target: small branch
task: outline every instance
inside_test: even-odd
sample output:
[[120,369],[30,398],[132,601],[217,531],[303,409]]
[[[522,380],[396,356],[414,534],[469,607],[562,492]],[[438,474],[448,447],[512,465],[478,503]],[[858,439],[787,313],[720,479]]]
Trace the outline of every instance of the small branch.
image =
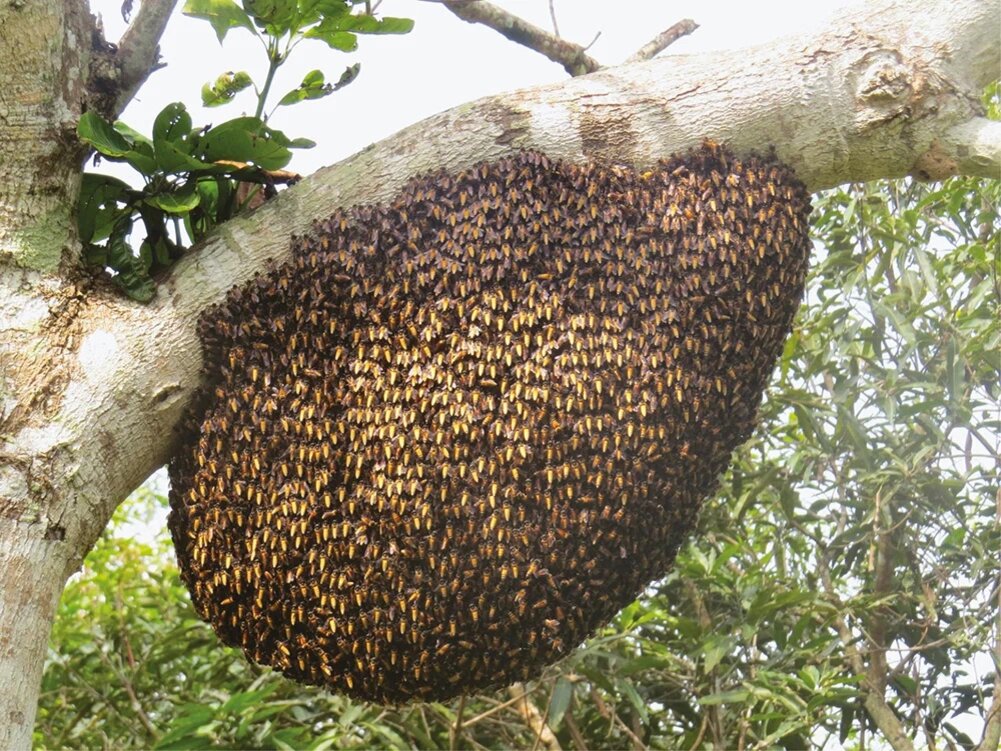
[[626,64],[646,61],[651,59],[682,37],[692,33],[700,27],[693,19],[683,19],[659,34],[626,60]]
[[466,701],[466,696],[462,695],[459,700],[454,724],[450,729],[450,740],[449,746],[451,751],[455,751],[461,738],[463,714]]
[[159,61],[159,41],[178,0],[142,0],[140,7],[118,45],[117,57],[120,68],[119,90],[115,102],[115,115],[120,114],[152,72],[163,66]]
[[856,641],[843,616],[844,604],[837,595],[830,574],[825,552],[818,550],[818,568],[825,593],[837,612],[833,622],[845,651],[845,660],[851,670],[862,678],[860,686],[864,707],[876,726],[894,751],[915,751],[914,745],[891,706],[886,703],[883,693],[874,686],[866,667],[864,657],[855,646]]
[[568,42],[484,0],[441,0],[442,4],[457,17],[469,23],[479,23],[494,29],[510,40],[542,54],[549,59],[562,65],[571,76],[578,76],[596,71],[601,67],[599,63],[586,54],[585,49],[576,44]]
[[524,722],[535,735],[536,743],[540,742],[550,751],[562,751],[559,741],[546,723],[545,719],[535,704],[529,700],[527,691],[523,683],[515,683],[509,689],[509,694],[516,699],[516,707]]
[[214,164],[230,167],[237,170],[247,169],[252,170],[245,175],[239,174],[233,177],[243,182],[258,182],[276,184],[295,184],[303,178],[300,174],[286,170],[265,170],[259,169],[248,163],[229,160],[215,160]]
[[588,747],[587,743],[580,730],[573,713],[573,697],[571,697],[571,701],[564,715],[564,721],[571,736],[574,747],[577,751],[587,751]]
[[873,525],[873,558],[874,576],[873,593],[881,602],[874,610],[871,619],[868,637],[872,647],[870,651],[870,680],[875,690],[881,694],[885,691],[889,670],[886,658],[888,621],[892,611],[885,603],[886,598],[892,597],[894,583],[893,578],[893,545],[891,537],[892,513],[889,509],[883,507],[882,493],[878,490],[875,497],[875,507]]
[[[996,595],[996,611],[994,615],[994,634],[993,657],[994,667],[993,698],[987,714],[981,742],[976,746],[975,751],[988,751],[998,748],[1001,741],[1001,573],[995,581]],[[1001,488],[996,492],[996,510],[995,525],[996,529],[1001,529]]]
[[554,0],[549,0],[548,4],[550,15],[552,22],[554,35],[558,38],[560,38],[560,34],[556,16],[554,4]]

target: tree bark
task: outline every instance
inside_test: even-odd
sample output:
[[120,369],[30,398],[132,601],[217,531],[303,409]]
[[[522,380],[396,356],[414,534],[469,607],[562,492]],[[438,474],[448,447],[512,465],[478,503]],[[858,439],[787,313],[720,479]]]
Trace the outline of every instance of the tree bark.
[[0,747],[7,749],[30,748],[35,712],[47,649],[47,638],[65,579],[80,562],[66,560],[67,547],[63,542],[63,530],[56,525],[49,525],[40,537],[31,528],[34,521],[12,522],[5,519],[0,526]]
[[978,95],[999,69],[999,0],[936,0],[916,14],[909,2],[871,2],[819,36],[786,38],[768,46],[703,56],[670,56],[599,72],[554,85],[479,100],[427,119],[333,167],[325,168],[246,217],[229,222],[178,264],[148,307],[134,304],[74,268],[78,251],[71,210],[77,187],[81,155],[71,133],[85,105],[91,23],[76,1],[14,0],[0,6],[0,236],[0,695],[0,749],[28,746],[46,638],[58,590],[97,538],[117,504],[170,456],[175,447],[173,430],[198,384],[201,351],[194,327],[199,314],[232,287],[288,255],[289,238],[338,207],[387,199],[415,173],[441,168],[455,170],[523,148],[539,149],[556,158],[609,160],[641,168],[709,136],[740,152],[772,148],[814,190],[848,181],[907,175],[938,177],[959,173],[997,176],[1001,165],[1001,124],[983,121]]

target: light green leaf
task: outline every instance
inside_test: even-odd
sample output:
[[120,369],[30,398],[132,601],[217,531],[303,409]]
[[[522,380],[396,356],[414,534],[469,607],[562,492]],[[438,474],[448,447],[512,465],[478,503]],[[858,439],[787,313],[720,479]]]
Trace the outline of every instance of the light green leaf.
[[548,717],[547,721],[550,726],[554,728],[558,727],[571,703],[573,696],[573,684],[564,677],[560,677],[556,682],[553,689],[549,705]]
[[253,84],[251,77],[246,71],[228,72],[221,74],[213,84],[204,84],[201,91],[202,104],[207,107],[221,106],[231,101],[237,93],[244,90]]
[[218,39],[221,43],[231,28],[243,27],[255,33],[254,25],[247,13],[233,0],[187,0],[183,10],[184,14],[209,21],[216,33]]

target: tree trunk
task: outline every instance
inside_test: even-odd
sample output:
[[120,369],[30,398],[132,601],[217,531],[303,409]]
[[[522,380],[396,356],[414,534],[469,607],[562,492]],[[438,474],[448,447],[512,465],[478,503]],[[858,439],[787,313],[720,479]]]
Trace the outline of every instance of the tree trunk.
[[536,148],[556,158],[612,160],[640,167],[711,137],[740,152],[773,148],[813,190],[853,180],[908,175],[937,178],[959,173],[997,176],[1001,165],[1001,124],[984,121],[978,99],[984,85],[997,75],[1000,0],[936,0],[916,14],[909,2],[870,2],[821,35],[785,39],[765,47],[701,56],[676,56],[604,70],[560,84],[491,97],[434,116],[333,167],[322,170],[249,216],[230,222],[178,264],[150,306],[134,304],[75,269],[78,250],[72,219],[81,154],[73,136],[76,119],[87,104],[92,22],[76,0],[14,0],[0,4],[0,333],[0,748],[28,747],[49,626],[58,593],[123,498],[172,454],[174,429],[198,382],[201,352],[194,325],[200,312],[274,259],[286,258],[290,235],[307,231],[311,220],[342,206],[388,198],[415,173],[441,168],[455,170],[523,148]]
[[41,678],[47,650],[47,637],[67,574],[80,563],[78,558],[71,564],[66,558],[66,548],[60,527],[50,527],[39,537],[33,523],[0,518],[0,748],[17,749],[30,747]]
[[73,207],[78,190],[82,152],[75,140],[75,125],[87,91],[85,75],[90,52],[92,21],[83,4],[73,1],[19,0],[0,4],[0,342],[0,749],[30,748],[41,677],[53,615],[66,578],[76,568],[107,518],[103,510],[84,526],[61,520],[76,499],[63,477],[49,474],[49,461],[58,451],[67,454],[82,436],[58,419],[72,375],[63,365],[71,331],[63,326],[77,306],[61,269],[73,266],[78,252]]

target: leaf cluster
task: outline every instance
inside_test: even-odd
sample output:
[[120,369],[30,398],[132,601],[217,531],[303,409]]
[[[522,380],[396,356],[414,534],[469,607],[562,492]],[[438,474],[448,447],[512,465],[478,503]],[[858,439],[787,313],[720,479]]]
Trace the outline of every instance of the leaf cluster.
[[[231,29],[245,29],[259,40],[268,60],[267,75],[260,87],[246,71],[227,71],[202,87],[202,104],[211,108],[232,102],[245,90],[254,90],[256,112],[212,125],[195,127],[184,103],[169,103],[156,117],[150,137],[119,121],[112,123],[93,112],[83,113],[77,128],[78,137],[96,152],[95,158],[128,164],[142,177],[142,187],[134,187],[120,179],[91,171],[84,174],[78,208],[78,229],[87,262],[113,270],[116,282],[131,298],[145,302],[155,295],[155,277],[180,257],[187,242],[197,242],[215,226],[237,214],[261,188],[272,194],[277,183],[294,178],[290,174],[277,175],[290,161],[294,150],[315,146],[309,139],[291,138],[268,124],[267,108],[275,75],[301,41],[317,40],[338,51],[355,51],[359,34],[396,34],[409,32],[413,24],[409,19],[376,17],[366,3],[349,0],[244,0],[187,0],[184,13],[210,22],[221,43]],[[325,97],[356,80],[361,67],[354,63],[330,83],[320,69],[308,72],[299,85],[281,96],[274,109]],[[134,236],[139,247],[131,247]]]

